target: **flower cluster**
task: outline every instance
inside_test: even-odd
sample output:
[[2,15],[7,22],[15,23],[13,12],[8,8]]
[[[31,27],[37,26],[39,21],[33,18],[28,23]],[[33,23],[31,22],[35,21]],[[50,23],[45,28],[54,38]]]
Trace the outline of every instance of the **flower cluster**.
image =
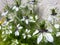
[[58,21],[60,17],[59,18],[60,14],[59,16],[58,13],[57,13],[55,8],[51,9],[52,10],[48,9],[51,11],[49,15],[48,13],[49,16],[42,19],[38,18],[39,17],[35,10],[35,7],[38,1],[36,0],[15,0],[15,4],[13,6],[9,7],[8,5],[5,7],[8,7],[4,9],[6,10],[2,13],[1,12],[0,25],[0,32],[1,36],[0,37],[2,38],[2,42],[6,42],[6,45],[11,45],[9,44],[14,45],[26,45],[24,44],[29,45],[38,45],[43,42],[47,43],[48,42],[53,43],[54,41],[54,36],[57,37],[59,37],[60,35],[60,22]]

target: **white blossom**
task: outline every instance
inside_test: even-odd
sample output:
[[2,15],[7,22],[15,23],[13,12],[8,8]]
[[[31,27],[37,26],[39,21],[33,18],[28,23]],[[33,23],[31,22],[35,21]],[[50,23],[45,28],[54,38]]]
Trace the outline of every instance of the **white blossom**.
[[59,28],[60,25],[59,24],[55,24],[54,26],[55,28]]
[[23,27],[22,26],[21,27],[19,23],[17,26],[17,27],[20,31]]
[[25,33],[24,32],[23,35],[22,33],[24,40],[26,37]]
[[57,32],[56,35],[56,37],[59,37],[60,36],[60,32]]
[[2,16],[6,16],[8,12],[8,11],[4,12],[0,15]]
[[17,31],[19,30],[15,31],[15,36],[19,36],[19,31]]
[[15,6],[11,9],[17,11],[19,10],[19,8]]
[[37,14],[35,17],[36,21],[38,18]]

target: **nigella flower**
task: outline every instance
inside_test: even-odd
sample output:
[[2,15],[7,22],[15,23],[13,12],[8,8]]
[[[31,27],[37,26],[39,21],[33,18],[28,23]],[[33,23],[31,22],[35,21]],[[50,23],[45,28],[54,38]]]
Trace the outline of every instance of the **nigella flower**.
[[26,32],[22,34],[22,35],[25,40],[26,37],[30,38],[32,36],[28,33],[30,33],[30,30],[26,29],[25,31]]
[[2,13],[1,16],[6,16],[8,13],[8,11],[6,11]]
[[[26,24],[29,24],[29,22],[35,22],[35,21],[32,16],[27,17],[29,16],[23,16],[23,19],[22,17],[21,21],[25,21]],[[35,18],[37,19],[36,15]]]
[[59,37],[60,36],[60,32],[57,32],[56,35],[56,37]]
[[15,6],[11,9],[17,11],[20,9],[16,6]]
[[55,28],[59,28],[60,26],[59,24],[55,24],[54,26]]
[[19,36],[19,29],[20,31],[23,27],[19,25],[21,24],[18,24],[15,32],[15,36]]
[[59,37],[60,35],[59,28],[60,30],[60,25],[59,24],[55,24],[54,27],[59,30],[56,30],[59,32],[56,33],[56,37]]
[[37,39],[37,44],[38,44],[42,41],[43,37],[44,37],[46,41],[53,42],[53,38],[51,34],[51,33],[48,32],[48,30],[43,29],[45,30],[37,30],[32,34],[35,35],[37,33],[39,33],[39,35]]
[[28,16],[23,16],[23,19],[22,17],[21,21],[25,21],[26,25],[27,24],[29,23],[29,19]]

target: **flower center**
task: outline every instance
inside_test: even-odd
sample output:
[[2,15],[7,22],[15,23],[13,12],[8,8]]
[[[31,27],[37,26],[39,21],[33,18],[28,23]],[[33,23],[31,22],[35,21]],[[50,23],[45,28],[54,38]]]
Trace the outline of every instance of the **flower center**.
[[47,32],[49,31],[45,29],[43,30],[39,30],[39,33]]

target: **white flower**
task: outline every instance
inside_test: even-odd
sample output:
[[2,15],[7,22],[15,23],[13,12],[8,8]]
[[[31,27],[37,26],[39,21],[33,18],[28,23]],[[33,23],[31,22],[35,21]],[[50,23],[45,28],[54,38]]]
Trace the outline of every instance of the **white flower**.
[[30,30],[26,29],[24,33],[22,34],[24,39],[27,37],[30,38],[32,36],[28,33],[30,33]]
[[48,21],[52,22],[53,19],[50,15],[48,18]]
[[26,36],[28,36],[29,39],[31,36],[30,34]]
[[37,14],[35,17],[36,21],[38,18]]
[[19,36],[19,31],[17,31],[19,30],[15,31],[15,36]]
[[60,25],[59,24],[55,24],[54,26],[55,28],[59,28]]
[[31,31],[27,29],[26,30],[25,32],[28,33]]
[[35,19],[34,21],[33,16],[29,16],[29,22],[35,22]]
[[60,32],[57,32],[56,37],[60,36]]
[[22,33],[24,40],[26,37],[25,33],[24,32],[23,35]]
[[11,9],[14,10],[18,11],[19,9],[19,8],[15,6]]
[[13,31],[9,30],[9,34],[13,33],[11,32]]
[[46,32],[42,33],[38,36],[37,40],[37,44],[39,44],[42,40],[44,35],[44,37],[45,37],[47,41],[52,42],[53,42],[53,38],[51,34],[49,33],[44,33]]
[[20,31],[23,27],[22,26],[21,27],[19,23],[17,26],[17,27]]
[[25,19],[27,18],[24,16],[23,17],[21,20],[21,21],[25,21],[26,24],[29,24],[29,19]]
[[2,16],[6,16],[8,12],[8,11],[4,12],[0,15]]

